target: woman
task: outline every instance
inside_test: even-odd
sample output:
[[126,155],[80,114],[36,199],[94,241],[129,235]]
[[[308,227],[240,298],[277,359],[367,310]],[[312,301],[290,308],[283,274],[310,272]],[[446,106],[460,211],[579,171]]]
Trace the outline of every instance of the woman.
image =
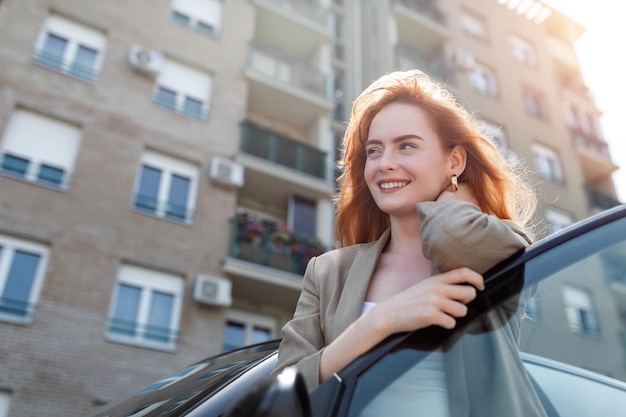
[[[483,136],[479,125],[445,90],[419,70],[391,72],[375,81],[355,101],[345,137],[335,228],[336,237],[341,247],[311,260],[305,273],[303,288],[293,319],[284,326],[277,370],[297,364],[310,390],[391,334],[437,325],[449,329],[455,328],[456,319],[467,315],[467,305],[484,286],[481,273],[531,242],[522,229],[534,210],[534,197],[497,148]],[[472,401],[466,387],[446,385],[445,376],[450,360],[435,362],[444,390],[455,392],[455,404],[450,404],[451,415],[462,415]],[[487,325],[503,326],[511,314],[495,312]],[[460,351],[450,359],[458,365],[464,346],[458,346]],[[518,335],[513,331],[510,336],[516,343]]]

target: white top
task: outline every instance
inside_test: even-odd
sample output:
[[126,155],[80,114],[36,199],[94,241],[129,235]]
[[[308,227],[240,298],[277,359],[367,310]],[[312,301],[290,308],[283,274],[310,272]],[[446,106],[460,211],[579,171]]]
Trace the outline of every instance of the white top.
[[[388,416],[401,417],[405,416],[418,417],[450,417],[446,378],[443,354],[439,349],[432,352],[416,365],[410,368],[383,391],[363,410],[360,417]],[[365,301],[361,312],[364,314],[377,304]]]

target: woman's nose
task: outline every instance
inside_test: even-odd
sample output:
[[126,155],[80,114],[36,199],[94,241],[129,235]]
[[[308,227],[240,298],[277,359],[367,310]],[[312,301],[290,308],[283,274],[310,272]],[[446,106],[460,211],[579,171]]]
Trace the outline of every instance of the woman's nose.
[[391,151],[387,150],[384,150],[380,158],[379,169],[380,170],[382,171],[387,170],[392,170],[396,168],[397,166],[397,162],[395,157]]

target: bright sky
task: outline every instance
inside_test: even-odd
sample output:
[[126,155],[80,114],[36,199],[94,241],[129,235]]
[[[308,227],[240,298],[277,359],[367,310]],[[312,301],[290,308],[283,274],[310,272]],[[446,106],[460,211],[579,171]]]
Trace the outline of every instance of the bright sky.
[[597,107],[603,114],[600,120],[613,162],[620,167],[612,176],[620,202],[626,202],[626,115],[621,114],[626,107],[623,102],[626,98],[626,58],[623,54],[624,47],[622,43],[626,40],[626,25],[622,11],[623,6],[620,1],[608,0],[543,0],[547,4],[551,5],[557,10],[581,23],[587,30],[579,39],[576,45],[584,78],[593,95]]

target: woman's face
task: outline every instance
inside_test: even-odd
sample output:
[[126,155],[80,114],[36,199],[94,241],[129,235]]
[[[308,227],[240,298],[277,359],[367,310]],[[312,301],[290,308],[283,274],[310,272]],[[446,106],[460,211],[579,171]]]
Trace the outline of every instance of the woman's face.
[[418,105],[396,102],[387,105],[376,115],[371,124],[365,146],[366,160],[364,172],[366,183],[378,207],[384,212],[394,216],[416,215],[415,205],[420,202],[433,201],[449,186],[455,164],[451,152],[445,152],[441,141],[434,129],[428,115]]

